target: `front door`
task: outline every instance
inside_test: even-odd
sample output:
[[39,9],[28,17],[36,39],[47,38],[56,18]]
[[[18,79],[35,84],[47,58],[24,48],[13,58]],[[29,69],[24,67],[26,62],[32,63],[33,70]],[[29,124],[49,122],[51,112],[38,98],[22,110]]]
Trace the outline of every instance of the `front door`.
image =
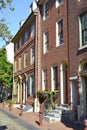
[[23,101],[24,105],[26,101],[26,84],[27,83],[23,82]]
[[77,110],[77,84],[75,79],[73,82],[72,80],[72,100],[73,108],[76,112]]
[[85,78],[84,76],[85,86],[85,94],[86,106],[86,115],[87,113],[87,75]]

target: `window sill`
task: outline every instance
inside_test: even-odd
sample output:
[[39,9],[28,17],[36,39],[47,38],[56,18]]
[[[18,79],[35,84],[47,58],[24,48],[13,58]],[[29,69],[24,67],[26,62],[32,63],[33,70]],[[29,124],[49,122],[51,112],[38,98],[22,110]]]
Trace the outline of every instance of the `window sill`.
[[65,44],[63,42],[62,44],[56,45],[56,49],[57,48],[61,46]]
[[46,55],[50,52],[48,51],[44,53],[42,54],[45,55]]
[[86,45],[84,46],[83,46],[78,49],[79,51],[84,49],[87,48],[87,45]]

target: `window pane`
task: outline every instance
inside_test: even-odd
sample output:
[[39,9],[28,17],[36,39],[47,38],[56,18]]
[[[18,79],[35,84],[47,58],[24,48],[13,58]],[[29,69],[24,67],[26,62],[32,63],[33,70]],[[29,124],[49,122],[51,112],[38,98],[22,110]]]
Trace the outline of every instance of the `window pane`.
[[27,51],[24,55],[24,68],[26,68],[28,63],[26,62],[28,62],[27,53]]
[[59,42],[61,45],[64,41],[63,36],[63,18],[62,20],[58,22],[58,38],[59,36],[58,40],[59,38]]
[[44,33],[44,53],[47,53],[49,49],[49,32],[48,31]]
[[31,49],[31,64],[34,64],[35,60],[35,47],[34,45]]
[[81,18],[81,33],[82,37],[81,44],[82,46],[87,45],[87,13],[86,13],[82,15]]

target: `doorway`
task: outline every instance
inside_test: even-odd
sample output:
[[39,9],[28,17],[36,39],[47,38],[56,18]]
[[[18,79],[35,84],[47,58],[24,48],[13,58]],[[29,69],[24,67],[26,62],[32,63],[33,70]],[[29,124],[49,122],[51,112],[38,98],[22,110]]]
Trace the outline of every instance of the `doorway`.
[[78,92],[77,91],[77,81],[75,80],[73,80],[71,84],[71,103],[72,101],[74,111],[77,111],[77,103],[78,105],[77,96]]

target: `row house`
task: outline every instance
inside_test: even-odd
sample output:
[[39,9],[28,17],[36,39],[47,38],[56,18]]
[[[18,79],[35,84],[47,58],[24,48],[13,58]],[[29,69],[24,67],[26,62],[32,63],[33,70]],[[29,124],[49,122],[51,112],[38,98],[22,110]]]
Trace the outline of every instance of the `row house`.
[[59,90],[60,92],[58,98],[58,104],[69,104],[70,102],[70,95],[69,90],[70,92],[69,82],[68,61],[68,48],[67,31],[68,33],[67,26],[68,26],[67,23],[67,1],[65,0],[60,0],[62,1],[56,0],[48,0],[42,1],[44,0],[39,0],[38,3],[39,8],[41,16],[41,30],[42,30],[41,34],[42,38],[41,45],[41,64],[42,82],[41,89],[44,90],[52,90],[50,91]]
[[41,67],[42,79],[41,90],[49,90],[53,91],[55,90],[59,90],[59,94],[57,104],[61,105],[62,104],[63,106],[67,104],[69,109],[73,110],[74,115],[76,116],[79,120],[81,116],[85,116],[87,113],[87,61],[87,1],[77,0],[48,0],[39,0],[38,3],[39,9],[41,16],[41,45]]
[[87,1],[85,0],[84,1],[80,0],[68,0],[68,34],[69,52],[69,77],[70,93],[71,103],[73,107],[77,112],[78,119],[82,116],[86,116],[87,114]]
[[[40,66],[40,62],[39,59],[40,59],[38,55],[40,51],[38,48],[39,48],[39,38],[38,34],[40,31],[40,29],[39,28],[37,32],[37,27],[38,29],[40,24],[36,24],[40,22],[38,21],[39,17],[39,13],[38,12],[36,2],[32,3],[30,9],[31,7],[31,12],[29,16],[26,20],[25,23],[23,20],[20,24],[21,26],[19,30],[12,40],[12,41],[14,44],[14,77],[13,94],[13,99],[17,101],[18,103],[23,102],[23,104],[28,104],[33,105],[34,103],[34,98],[36,97],[36,93],[38,86],[39,79],[36,78],[37,76],[40,77],[39,74],[40,70],[39,70],[38,66]],[[38,41],[38,46],[37,44]]]
[[[18,102],[20,102],[20,100],[23,100],[23,103],[29,103],[29,99],[31,100],[32,95],[35,100],[34,101],[37,99],[37,92],[40,90],[44,90],[49,91],[59,90],[58,98],[56,102],[59,105],[66,105],[75,113],[78,118],[78,120],[81,116],[85,116],[87,113],[87,93],[86,95],[87,89],[87,1],[77,0],[35,0],[37,1],[31,4],[32,11],[28,18],[13,39],[15,51],[15,55],[14,60],[15,58],[14,67],[14,88],[15,88],[13,93],[14,97],[16,97]],[[35,7],[34,3],[37,3],[37,9],[33,7]]]

